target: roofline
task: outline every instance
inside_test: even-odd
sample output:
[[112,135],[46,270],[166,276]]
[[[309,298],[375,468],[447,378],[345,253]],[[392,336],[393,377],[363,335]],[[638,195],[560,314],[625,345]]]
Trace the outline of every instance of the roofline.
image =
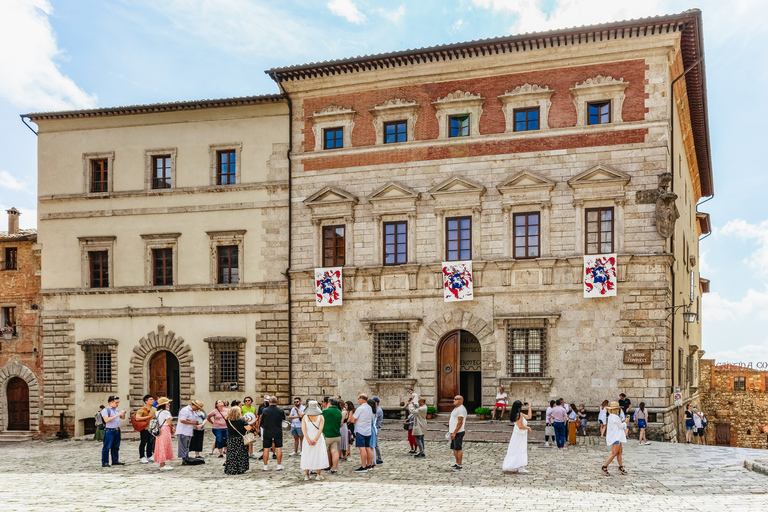
[[279,103],[285,101],[283,94],[267,94],[263,95],[215,99],[186,101],[163,103],[145,104],[104,108],[63,111],[42,112],[22,114],[21,118],[28,118],[34,121],[41,120],[81,118],[144,114],[204,109]]

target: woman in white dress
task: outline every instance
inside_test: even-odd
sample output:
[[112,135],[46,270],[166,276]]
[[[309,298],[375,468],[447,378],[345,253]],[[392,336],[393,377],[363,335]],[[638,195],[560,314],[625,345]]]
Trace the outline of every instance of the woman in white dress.
[[304,481],[309,480],[309,475],[310,471],[316,472],[318,481],[324,479],[320,471],[329,467],[325,438],[323,434],[324,418],[321,410],[318,405],[317,401],[311,400],[308,404],[301,422],[303,437],[300,466],[305,472]]
[[606,441],[607,445],[611,447],[611,453],[602,467],[602,474],[609,477],[608,467],[615,457],[619,465],[618,467],[620,474],[624,475],[628,474],[623,465],[622,457],[623,453],[623,443],[627,442],[626,431],[626,422],[630,419],[627,415],[623,421],[618,414],[621,410],[618,402],[612,402],[607,409],[608,415],[607,424]]
[[525,468],[527,464],[527,441],[528,431],[532,430],[527,425],[527,420],[531,419],[531,406],[527,402],[528,409],[527,414],[522,414],[522,402],[518,400],[513,403],[510,413],[510,419],[514,424],[514,431],[510,440],[507,453],[502,466],[503,471],[512,471],[520,473],[529,473]]

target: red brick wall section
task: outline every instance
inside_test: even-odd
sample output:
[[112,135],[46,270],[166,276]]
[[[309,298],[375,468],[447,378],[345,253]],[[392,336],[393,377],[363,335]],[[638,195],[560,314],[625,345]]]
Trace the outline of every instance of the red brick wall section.
[[416,140],[436,139],[438,135],[438,126],[435,109],[431,103],[458,89],[485,97],[479,129],[481,134],[504,133],[505,121],[501,103],[497,97],[518,86],[526,83],[546,86],[555,91],[551,98],[552,103],[549,115],[549,126],[553,128],[575,126],[577,115],[570,90],[575,84],[599,75],[621,78],[630,84],[625,91],[626,98],[622,108],[624,121],[642,121],[648,110],[644,103],[648,96],[645,90],[647,65],[643,59],[626,61],[498,76],[401,87],[306,99],[303,104],[305,120],[303,131],[305,152],[313,151],[315,142],[310,116],[330,105],[338,105],[356,111],[355,125],[352,135],[353,148],[375,145],[375,133],[372,114],[368,111],[392,98],[403,98],[409,101],[416,101],[420,106],[415,131]]

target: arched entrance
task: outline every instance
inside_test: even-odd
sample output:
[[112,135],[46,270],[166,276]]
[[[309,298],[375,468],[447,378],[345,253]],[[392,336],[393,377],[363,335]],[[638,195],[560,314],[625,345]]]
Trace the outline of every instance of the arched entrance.
[[457,330],[446,335],[438,346],[438,395],[437,406],[439,411],[451,411],[453,407],[453,397],[459,394],[464,397],[464,405],[470,413],[482,403],[481,347],[477,339],[472,333],[462,330]]
[[18,377],[14,377],[8,381],[6,394],[7,398],[8,412],[8,430],[21,430],[26,431],[30,430],[30,417],[29,387],[24,379]]
[[179,362],[175,355],[168,351],[163,350],[154,354],[149,361],[149,384],[150,394],[157,398],[164,396],[171,399],[170,412],[176,417],[180,407],[180,383]]

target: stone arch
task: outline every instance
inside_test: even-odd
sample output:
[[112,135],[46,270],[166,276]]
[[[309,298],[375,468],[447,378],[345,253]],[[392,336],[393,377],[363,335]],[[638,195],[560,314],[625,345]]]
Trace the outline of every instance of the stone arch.
[[158,325],[157,331],[149,333],[140,339],[138,345],[133,348],[133,355],[130,361],[130,392],[132,409],[137,409],[143,405],[141,399],[147,392],[149,385],[148,364],[152,356],[159,351],[168,351],[174,354],[179,361],[180,385],[180,399],[182,404],[190,401],[195,393],[195,383],[193,357],[190,346],[179,336],[172,331],[165,332],[165,325]]
[[7,404],[7,387],[8,383],[12,378],[17,377],[22,378],[27,384],[29,388],[29,405],[30,415],[29,420],[30,432],[35,432],[39,431],[39,415],[41,401],[40,396],[40,388],[37,378],[32,370],[20,363],[16,362],[10,362],[0,370],[0,431],[5,431],[6,429],[8,415]]
[[492,334],[493,330],[492,325],[481,318],[469,312],[457,308],[426,326],[426,338],[422,344],[422,353],[436,354],[438,343],[449,333],[456,330],[464,330],[473,334],[481,345],[483,362],[495,362],[496,356]]

